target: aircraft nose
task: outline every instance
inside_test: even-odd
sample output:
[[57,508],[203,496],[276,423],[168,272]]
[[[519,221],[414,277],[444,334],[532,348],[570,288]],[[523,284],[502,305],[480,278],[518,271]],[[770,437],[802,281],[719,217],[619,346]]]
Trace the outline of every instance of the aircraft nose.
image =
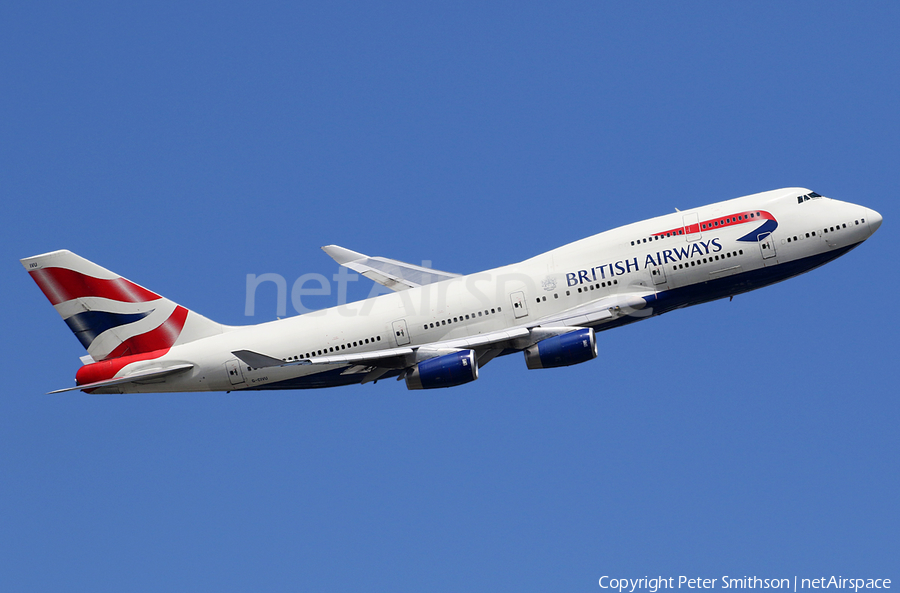
[[879,213],[873,210],[868,209],[867,219],[869,227],[870,233],[873,234],[878,230],[882,223],[883,218]]

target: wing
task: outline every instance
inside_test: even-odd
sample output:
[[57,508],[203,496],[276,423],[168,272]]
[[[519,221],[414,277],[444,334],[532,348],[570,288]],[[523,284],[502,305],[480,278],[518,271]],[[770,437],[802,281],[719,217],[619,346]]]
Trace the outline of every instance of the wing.
[[400,291],[457,277],[460,275],[406,263],[396,260],[380,257],[372,257],[335,245],[329,245],[321,248],[339,264],[357,272],[370,279],[395,291]]
[[139,383],[158,379],[193,368],[194,364],[181,364],[163,369],[151,369],[138,372],[121,377],[111,379],[92,383],[79,385],[72,387],[49,392],[48,394],[53,394],[77,390],[87,390],[118,385],[132,382]]
[[365,368],[372,368],[371,375],[375,380],[389,370],[407,369],[423,360],[458,350],[471,349],[476,351],[479,365],[483,366],[497,355],[507,350],[523,350],[544,339],[570,332],[582,327],[596,327],[624,316],[652,316],[652,308],[646,306],[655,293],[649,291],[610,296],[551,316],[542,318],[505,330],[439,341],[417,346],[408,346],[358,353],[320,356],[298,361],[289,362],[248,350],[234,350],[233,354],[250,366],[258,368],[303,364],[324,365],[355,365]]
[[645,292],[635,292],[609,296],[553,315],[538,319],[536,325],[542,327],[551,327],[558,324],[568,326],[583,327],[599,325],[616,319],[623,316],[644,317],[652,315],[652,308],[646,306],[653,299],[655,292],[649,291]]

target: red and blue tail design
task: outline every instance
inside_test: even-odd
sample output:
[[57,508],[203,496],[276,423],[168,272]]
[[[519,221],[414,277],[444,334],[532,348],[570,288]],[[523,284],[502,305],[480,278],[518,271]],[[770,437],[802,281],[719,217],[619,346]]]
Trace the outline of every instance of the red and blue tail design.
[[174,345],[222,333],[224,327],[122,277],[68,251],[63,250],[23,259],[22,263],[45,295],[94,360],[98,361],[154,352],[164,353]]

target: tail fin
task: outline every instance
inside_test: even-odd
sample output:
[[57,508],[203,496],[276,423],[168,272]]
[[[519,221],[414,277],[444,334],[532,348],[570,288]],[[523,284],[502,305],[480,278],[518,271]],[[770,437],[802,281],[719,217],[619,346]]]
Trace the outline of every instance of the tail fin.
[[94,360],[103,360],[169,349],[174,345],[188,342],[222,333],[226,328],[69,251],[61,250],[19,260]]

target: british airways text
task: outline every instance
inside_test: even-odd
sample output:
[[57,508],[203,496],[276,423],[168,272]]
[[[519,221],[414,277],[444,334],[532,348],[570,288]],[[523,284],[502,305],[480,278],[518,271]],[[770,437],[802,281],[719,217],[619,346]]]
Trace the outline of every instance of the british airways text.
[[[659,252],[647,254],[643,265],[644,269],[681,261],[699,255],[705,255],[722,251],[722,246],[718,237],[707,241],[699,241],[680,247]],[[640,269],[639,258],[635,258],[604,264],[584,270],[580,270],[566,274],[567,286],[589,283],[626,274]]]

